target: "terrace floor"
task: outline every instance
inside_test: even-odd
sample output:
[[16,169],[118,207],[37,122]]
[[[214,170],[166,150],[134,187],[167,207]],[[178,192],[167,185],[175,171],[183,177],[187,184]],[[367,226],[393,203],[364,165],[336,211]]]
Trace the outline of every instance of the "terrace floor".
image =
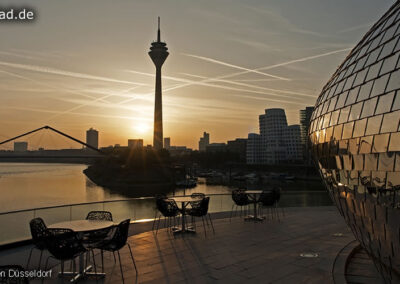
[[[336,256],[343,247],[355,239],[335,207],[310,207],[306,208],[293,208],[285,209],[285,217],[281,217],[281,222],[274,220],[266,220],[261,223],[245,222],[241,217],[234,217],[230,223],[229,218],[214,219],[215,235],[210,228],[205,236],[201,220],[197,222],[197,234],[173,235],[165,229],[160,229],[157,236],[151,231],[133,235],[129,239],[138,268],[139,274],[135,273],[127,246],[121,250],[121,255],[125,279],[125,283],[313,283],[333,283],[332,270]],[[112,254],[105,253],[105,265],[106,279],[97,281],[101,283],[122,283],[119,265],[115,264]],[[21,262],[24,266],[27,258],[28,247],[10,252],[0,252],[0,264]],[[52,278],[44,281],[44,283],[62,283],[62,279]],[[319,254],[314,258],[301,257],[302,253],[309,254]],[[97,283],[93,280],[85,280],[78,283]],[[97,255],[96,263],[101,264],[99,255]],[[31,283],[42,283],[42,281],[36,280]],[[56,275],[57,265],[52,274]]]

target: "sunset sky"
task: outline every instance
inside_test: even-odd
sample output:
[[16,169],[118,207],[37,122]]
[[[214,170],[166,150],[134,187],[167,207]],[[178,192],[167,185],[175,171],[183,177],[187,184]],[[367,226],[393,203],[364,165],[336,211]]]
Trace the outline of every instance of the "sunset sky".
[[[126,1],[122,0],[83,0],[57,1],[51,0],[9,1],[1,0],[1,7],[26,5],[35,9],[37,20],[27,23],[0,23],[0,141],[47,124],[83,140],[86,129],[93,127],[100,131],[100,146],[117,144],[126,145],[128,138],[143,138],[146,144],[151,144],[154,107],[154,66],[147,53],[151,42],[156,39],[157,16],[161,16],[161,39],[167,43],[170,54],[163,67],[163,103],[164,137],[171,136],[171,144],[197,148],[199,138],[204,131],[210,132],[211,142],[222,142],[239,137],[245,138],[249,132],[258,132],[258,115],[263,113],[265,108],[280,107],[285,109],[290,124],[299,124],[299,110],[314,103],[323,85],[352,48],[369,28],[395,1],[383,0],[260,0],[256,1],[222,0],[181,1],[163,0]],[[54,140],[52,144],[61,145],[61,140]]]

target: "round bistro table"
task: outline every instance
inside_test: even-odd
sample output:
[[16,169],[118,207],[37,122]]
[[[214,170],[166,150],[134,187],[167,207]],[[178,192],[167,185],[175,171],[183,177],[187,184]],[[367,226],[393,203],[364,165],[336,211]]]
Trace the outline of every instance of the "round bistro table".
[[[112,221],[94,220],[74,220],[72,221],[67,221],[55,223],[48,226],[48,228],[61,228],[70,229],[80,234],[88,233],[93,232],[107,228],[109,228],[115,225]],[[73,276],[72,282],[76,282],[88,276],[105,277],[105,273],[99,273],[89,272],[93,269],[92,265],[85,267],[85,263],[84,254],[83,252],[79,257],[79,268],[78,272],[71,272],[73,271],[64,272],[64,275],[69,276]]]
[[254,215],[250,215],[245,218],[245,220],[252,221],[256,221],[254,222],[261,221],[262,221],[266,218],[263,216],[258,216],[257,211],[257,201],[260,194],[264,191],[260,190],[247,190],[245,191],[244,191],[249,197],[254,205]]
[[173,234],[186,233],[196,233],[196,231],[186,226],[186,217],[185,219],[186,213],[186,208],[187,206],[190,202],[198,200],[189,196],[186,196],[182,197],[173,197],[169,199],[173,199],[177,204],[180,203],[181,205],[182,223],[182,227],[179,229],[172,231],[175,233]]

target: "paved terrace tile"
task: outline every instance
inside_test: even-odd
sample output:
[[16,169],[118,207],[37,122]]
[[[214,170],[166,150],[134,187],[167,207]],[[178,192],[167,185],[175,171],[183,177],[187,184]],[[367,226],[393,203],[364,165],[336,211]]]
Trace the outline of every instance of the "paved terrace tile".
[[[136,276],[127,246],[121,250],[121,255],[125,279],[125,283],[281,283],[333,283],[332,274],[333,263],[338,252],[354,238],[336,209],[332,207],[316,207],[312,208],[297,208],[285,209],[285,217],[281,217],[281,223],[276,220],[266,220],[261,223],[245,222],[243,218],[221,219],[214,220],[215,235],[209,227],[206,237],[200,219],[197,223],[197,234],[191,235],[174,235],[165,229],[160,230],[156,236],[153,232],[140,233],[129,238],[139,272]],[[98,283],[122,283],[119,265],[114,263],[112,254],[104,253],[106,278]],[[303,253],[318,253],[318,258],[304,258],[299,255]],[[60,279],[45,280],[44,283],[63,283]],[[80,283],[96,283],[93,279],[79,282]],[[99,253],[96,257],[96,264],[101,264]],[[334,233],[342,233],[342,237],[335,237]],[[41,283],[40,280],[32,283]]]

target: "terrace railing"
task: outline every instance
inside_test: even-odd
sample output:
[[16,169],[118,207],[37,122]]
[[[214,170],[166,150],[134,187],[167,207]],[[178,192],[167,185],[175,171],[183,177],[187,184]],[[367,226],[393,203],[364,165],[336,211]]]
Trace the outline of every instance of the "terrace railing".
[[[130,218],[132,222],[141,222],[154,220],[155,212],[155,201],[153,197],[144,197],[142,198],[129,198],[123,199],[81,203],[44,207],[4,212],[0,213],[0,246],[23,241],[31,239],[29,224],[30,220],[37,217],[41,217],[48,225],[54,223],[65,221],[85,219],[89,211],[98,210],[104,210],[112,212],[114,221],[117,222]],[[209,209],[210,213],[230,211],[233,203],[230,194],[211,194]]]
[[[0,246],[27,240],[31,238],[29,226],[29,221],[34,218],[39,217],[43,218],[47,225],[64,221],[85,219],[89,211],[96,210],[104,210],[112,212],[114,221],[117,222],[125,219],[130,218],[132,222],[141,222],[154,220],[155,212],[155,201],[153,197],[144,197],[140,198],[132,198],[72,204],[28,209],[5,212],[0,213]],[[331,206],[332,202],[326,191],[285,191],[281,198],[279,205],[283,207],[288,207]],[[226,212],[232,209],[233,202],[230,193],[222,194],[206,194],[210,197],[209,213]]]

